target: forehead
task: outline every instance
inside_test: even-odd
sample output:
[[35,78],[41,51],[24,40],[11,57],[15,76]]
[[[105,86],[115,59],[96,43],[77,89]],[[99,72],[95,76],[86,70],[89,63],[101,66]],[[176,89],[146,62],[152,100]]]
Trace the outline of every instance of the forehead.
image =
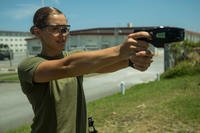
[[56,24],[63,25],[67,24],[67,22],[66,17],[62,14],[55,14],[48,16],[47,23],[48,24]]

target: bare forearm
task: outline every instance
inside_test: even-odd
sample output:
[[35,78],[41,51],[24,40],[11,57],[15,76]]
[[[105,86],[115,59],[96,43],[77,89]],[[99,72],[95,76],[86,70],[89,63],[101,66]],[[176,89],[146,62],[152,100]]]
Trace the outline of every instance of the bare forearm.
[[109,65],[106,66],[98,70],[97,69],[97,73],[105,73],[114,72],[124,68],[128,67],[128,60],[126,59],[124,60],[122,60],[116,63]]
[[123,60],[127,60],[130,56],[135,56],[137,52],[146,50],[148,47],[148,43],[143,41],[139,41],[135,39],[145,37],[150,37],[150,35],[146,32],[137,32],[139,33],[134,33],[129,35],[127,39],[121,44],[117,46],[97,51],[88,52],[76,53],[62,59],[49,61],[45,61],[39,64],[34,74],[34,81],[37,82],[47,82],[51,80],[67,77],[79,76],[80,75],[99,72],[109,72],[118,70],[127,66],[127,62],[119,63],[119,62]]
[[[65,62],[64,66],[66,66],[66,71],[67,69],[69,70],[70,68],[71,74],[68,73],[68,75],[78,75],[76,74],[80,75],[85,74],[98,72],[100,70],[104,70],[102,69],[108,68],[109,70],[113,68],[114,70],[114,66],[111,65],[114,64],[115,64],[122,60],[122,59],[119,55],[117,51],[117,47],[114,47],[110,48],[102,50],[89,52],[79,53],[72,55],[68,58],[64,59],[65,61],[63,62]],[[118,64],[117,68],[118,67],[123,67]],[[108,66],[112,66],[113,67],[108,67]]]
[[47,61],[41,63],[38,67],[35,74],[34,80],[37,82],[46,82],[52,80],[66,77],[70,77],[82,75],[96,72],[102,68],[111,64],[118,62],[123,59],[119,54],[118,47],[113,47],[106,49],[97,51],[85,52],[76,53],[59,60]]

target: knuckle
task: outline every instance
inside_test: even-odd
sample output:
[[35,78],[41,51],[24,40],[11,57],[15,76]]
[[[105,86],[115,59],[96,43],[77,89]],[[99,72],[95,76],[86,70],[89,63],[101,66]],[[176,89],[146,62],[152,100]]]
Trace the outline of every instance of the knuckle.
[[141,68],[140,71],[143,72],[147,69],[144,68]]

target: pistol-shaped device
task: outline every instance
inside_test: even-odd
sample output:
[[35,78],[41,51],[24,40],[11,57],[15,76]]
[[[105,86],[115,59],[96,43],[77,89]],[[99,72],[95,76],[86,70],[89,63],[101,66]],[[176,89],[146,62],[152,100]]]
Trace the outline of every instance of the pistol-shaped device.
[[185,36],[185,32],[184,29],[175,27],[169,27],[159,26],[157,27],[142,27],[134,28],[134,32],[144,31],[148,32],[151,36],[151,39],[143,38],[138,38],[138,40],[142,40],[146,41],[150,43],[154,46],[160,48],[164,48],[164,45],[167,44],[174,42],[176,42],[183,41]]

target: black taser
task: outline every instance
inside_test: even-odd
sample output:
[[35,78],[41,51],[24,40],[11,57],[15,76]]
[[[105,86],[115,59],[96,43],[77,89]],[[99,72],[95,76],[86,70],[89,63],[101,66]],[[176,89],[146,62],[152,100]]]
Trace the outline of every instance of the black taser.
[[173,27],[157,26],[153,27],[142,27],[134,28],[134,32],[144,31],[148,32],[151,36],[151,39],[143,38],[137,38],[138,40],[142,40],[146,41],[150,43],[154,46],[158,48],[164,48],[164,45],[167,44],[174,42],[176,42],[183,41],[185,37],[185,30],[183,28]]

